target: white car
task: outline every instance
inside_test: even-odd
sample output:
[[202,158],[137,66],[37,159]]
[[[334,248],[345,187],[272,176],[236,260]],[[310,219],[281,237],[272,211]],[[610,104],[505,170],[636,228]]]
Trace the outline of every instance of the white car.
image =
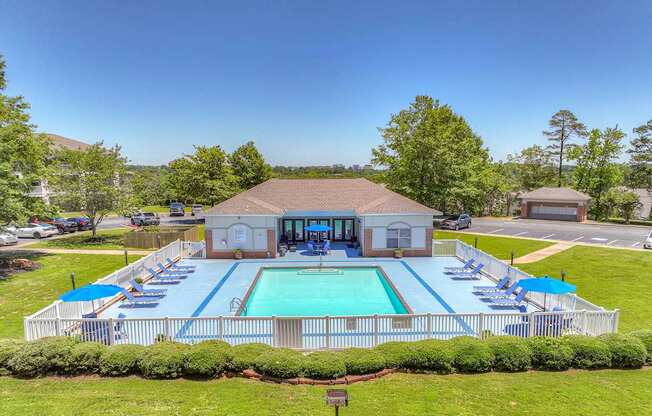
[[646,249],[652,249],[652,230],[644,242],[643,247]]
[[19,237],[26,238],[34,238],[38,239],[55,235],[59,234],[57,227],[45,224],[34,224],[30,223],[22,226],[12,227],[6,228],[12,233]]
[[193,204],[191,208],[191,216],[201,216],[203,213],[203,205],[197,204]]
[[18,240],[17,236],[14,234],[10,232],[6,231],[0,231],[0,246],[12,245],[17,244]]

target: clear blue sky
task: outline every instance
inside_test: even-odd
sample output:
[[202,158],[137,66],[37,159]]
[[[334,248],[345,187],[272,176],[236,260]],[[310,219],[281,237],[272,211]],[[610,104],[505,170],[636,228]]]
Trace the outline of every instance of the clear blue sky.
[[32,117],[41,130],[91,142],[101,138],[108,144],[119,143],[133,163],[160,164],[192,151],[192,144],[218,144],[229,150],[252,138],[271,163],[278,164],[366,163],[371,157],[370,149],[382,141],[376,128],[384,125],[391,114],[407,106],[416,94],[428,94],[450,105],[467,119],[497,159],[528,145],[545,142],[541,134],[551,114],[562,107],[573,110],[589,127],[621,126],[626,132],[652,118],[652,1],[574,1],[326,2],[214,2],[152,1],[148,2],[0,0],[0,51],[8,62],[9,94],[23,94],[32,105]]

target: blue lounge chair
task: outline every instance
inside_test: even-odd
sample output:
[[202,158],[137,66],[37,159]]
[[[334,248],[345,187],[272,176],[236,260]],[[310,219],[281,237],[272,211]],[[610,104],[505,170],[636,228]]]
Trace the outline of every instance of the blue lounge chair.
[[166,280],[175,280],[184,279],[188,276],[181,274],[173,274],[165,272],[158,272],[156,271],[152,268],[147,268],[147,271],[153,276],[153,280],[159,280],[157,281]]
[[139,296],[158,296],[162,297],[166,295],[167,289],[146,289],[140,284],[133,279],[131,279],[130,282],[131,286],[135,289],[136,293],[135,294]]
[[171,269],[167,267],[160,262],[158,262],[157,265],[161,270],[164,273],[166,273],[174,275],[181,275],[189,273],[194,273],[194,270],[182,270],[184,271]]
[[125,296],[124,304],[129,305],[147,305],[156,304],[160,302],[160,297],[148,296],[141,296],[135,297],[128,291],[124,289],[120,292]]
[[509,282],[509,277],[505,276],[494,286],[474,286],[473,288],[473,292],[480,293],[488,293],[497,292],[505,289],[507,285]]
[[497,298],[491,300],[491,307],[517,307],[521,305],[525,301],[525,297],[528,291],[523,288],[515,298]]
[[515,283],[507,289],[505,290],[499,290],[494,292],[488,293],[482,295],[483,298],[488,299],[507,298],[511,296],[518,287],[518,283]]
[[120,340],[127,339],[127,334],[124,328],[124,319],[127,316],[121,313],[117,317],[117,321],[114,321],[114,341],[110,340],[109,322],[105,320],[89,319],[92,318],[98,318],[96,313],[82,315],[82,318],[85,318],[81,325],[81,339],[84,341],[90,341],[99,342],[108,345]]
[[180,271],[189,270],[193,270],[197,267],[194,265],[180,265],[174,262],[171,258],[167,257],[166,260],[170,265],[169,267],[173,270],[182,270]]
[[448,266],[443,269],[447,273],[452,273],[469,271],[473,265],[473,264],[475,260],[474,259],[470,259],[462,266]]
[[455,280],[478,280],[480,279],[479,275],[481,270],[484,266],[482,263],[478,263],[471,271],[465,272],[459,272],[452,275],[451,278]]

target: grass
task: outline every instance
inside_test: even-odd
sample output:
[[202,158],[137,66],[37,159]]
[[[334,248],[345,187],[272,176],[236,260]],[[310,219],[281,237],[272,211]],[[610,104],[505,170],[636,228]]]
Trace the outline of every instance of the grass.
[[110,250],[120,250],[124,248],[123,239],[124,234],[130,231],[130,229],[124,228],[115,228],[117,229],[97,230],[97,238],[93,240],[91,231],[78,232],[64,237],[50,240],[43,240],[28,247],[32,248],[70,249],[87,249]]
[[652,253],[640,251],[583,246],[576,246],[532,264],[520,264],[519,268],[533,275],[542,275],[546,274],[559,277],[562,269],[565,273],[567,281],[577,286],[577,294],[593,303],[606,308],[619,308],[621,312],[619,330],[623,332],[639,329],[652,329],[652,303],[649,296],[649,289],[652,284]]
[[[501,415],[534,415],[567,414],[588,416],[621,414],[636,415],[647,414],[652,406],[652,373],[648,370],[623,371],[607,371],[537,372],[511,374],[497,373],[473,375],[439,375],[394,374],[378,380],[345,386],[350,398],[349,407],[341,411],[341,415]],[[84,377],[67,379],[50,378],[30,380],[0,378],[0,414],[15,415],[76,415],[81,414],[140,415],[172,415],[176,414],[211,415],[332,415],[334,410],[324,404],[325,386],[302,386],[280,385],[237,378],[203,381],[180,380],[164,381],[143,380],[135,377],[111,379],[107,378]]]
[[515,258],[520,257],[532,252],[545,248],[554,244],[554,243],[539,240],[492,236],[488,235],[476,235],[472,234],[437,230],[434,233],[434,239],[458,239],[473,246],[477,237],[477,248],[500,259],[509,260],[513,250]]
[[[4,280],[0,280],[0,337],[19,338],[23,337],[23,317],[33,313],[57,299],[59,295],[71,289],[70,273],[74,271],[76,275],[76,281],[78,286],[92,282],[124,266],[124,257],[120,255],[59,254],[38,254],[26,252],[20,253],[13,252],[12,257],[29,258],[39,263],[42,267],[38,270],[16,274]],[[134,261],[141,256],[130,256],[130,261]]]

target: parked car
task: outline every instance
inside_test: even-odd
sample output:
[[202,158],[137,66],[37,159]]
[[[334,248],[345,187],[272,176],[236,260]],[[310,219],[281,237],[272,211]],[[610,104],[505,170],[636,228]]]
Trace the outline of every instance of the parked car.
[[43,221],[41,222],[54,226],[58,229],[60,234],[67,233],[65,232],[72,233],[78,231],[78,227],[77,222],[63,218],[59,217]]
[[191,207],[191,216],[201,216],[203,213],[203,205],[199,204],[193,204]]
[[84,231],[93,229],[92,228],[91,223],[89,218],[85,217],[70,217],[72,218],[67,218],[68,221],[72,221],[76,223],[79,231]]
[[131,224],[139,226],[156,225],[160,225],[160,219],[156,213],[150,212],[141,213],[131,216]]
[[652,230],[646,239],[643,246],[646,249],[652,249]]
[[170,204],[170,208],[169,215],[172,216],[185,216],[185,206],[183,203],[175,202]]
[[38,239],[55,235],[59,234],[58,229],[54,226],[46,224],[39,224],[33,223],[19,226],[6,227],[9,231],[19,237],[28,238],[34,238]]
[[17,244],[18,240],[17,236],[7,230],[1,230],[0,233],[0,246],[4,246]]
[[470,228],[472,221],[470,215],[466,214],[455,215],[451,216],[444,220],[441,224],[441,228],[444,229],[458,230],[464,228]]

